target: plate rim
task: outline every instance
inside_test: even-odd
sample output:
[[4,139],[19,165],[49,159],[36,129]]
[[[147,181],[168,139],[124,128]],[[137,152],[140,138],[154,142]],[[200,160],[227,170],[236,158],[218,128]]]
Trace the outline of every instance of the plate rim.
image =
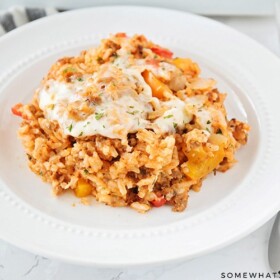
[[[218,25],[224,25],[227,29],[231,29],[240,34],[245,37],[243,38],[249,39],[255,42],[254,40],[241,33],[240,33],[233,29],[223,24],[217,22],[211,19],[207,19],[203,17],[195,15],[188,13],[162,8],[154,8],[142,6],[129,6],[112,6],[98,7],[88,8],[72,11],[66,12],[62,14],[58,14],[51,17],[48,17],[32,23],[33,26],[39,26],[41,22],[45,21],[46,22],[51,20],[49,19],[56,20],[53,18],[61,17],[66,14],[70,14],[74,13],[75,14],[81,12],[88,12],[91,10],[110,9],[115,8],[120,8],[146,9],[161,10],[170,11],[198,18],[202,18],[207,21],[209,20],[213,22]],[[4,39],[9,40],[7,36],[16,36],[17,33],[24,32],[24,29],[28,31],[31,27],[28,25],[22,27],[17,30],[13,31],[9,34],[5,35],[4,37],[0,39],[0,48]],[[257,227],[265,222],[272,217],[274,213],[278,210],[279,205],[275,205],[275,209],[271,209],[271,213],[265,217],[263,221],[261,221],[259,225],[255,226]],[[242,235],[237,235],[236,239],[232,239],[227,243],[225,242],[220,244],[220,248],[229,244],[242,237]],[[251,228],[248,232],[243,232],[243,236],[255,230]],[[110,264],[103,264],[103,265],[112,267],[116,264],[112,263]],[[77,260],[69,258],[68,261],[77,263]],[[163,261],[161,260],[157,263],[170,262],[170,260]],[[258,43],[257,44],[267,51],[268,50]],[[212,247],[212,251],[219,248],[217,246],[213,248]],[[200,253],[204,254],[211,251],[209,248],[209,251]],[[56,255],[54,256],[48,255],[54,258],[59,257]],[[65,256],[61,259],[65,260]],[[18,247],[22,247],[18,244],[17,245]],[[97,264],[102,266],[102,263]],[[30,248],[23,248],[30,250]],[[173,260],[179,260],[180,258]],[[85,264],[83,261],[81,263]],[[154,264],[158,262],[155,261]],[[1,188],[0,193],[1,195]],[[280,60],[277,61],[280,62]],[[1,236],[1,230],[0,233]],[[132,264],[127,264],[130,265]]]

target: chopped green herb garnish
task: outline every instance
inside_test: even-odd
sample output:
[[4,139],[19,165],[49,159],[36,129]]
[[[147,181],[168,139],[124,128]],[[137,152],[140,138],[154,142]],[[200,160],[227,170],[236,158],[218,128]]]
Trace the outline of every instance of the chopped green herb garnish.
[[140,111],[136,110],[131,112],[129,111],[125,111],[129,114],[134,115]]
[[221,129],[219,128],[216,133],[217,134],[223,134]]
[[101,92],[97,95],[100,96],[104,95],[103,94],[103,92]]
[[49,106],[51,110],[53,110],[55,106],[55,104],[52,104]]
[[211,124],[211,121],[209,120],[208,119],[207,124]]
[[84,173],[87,174],[90,172],[86,169],[84,169]]
[[89,120],[85,125],[82,126],[85,127],[90,124]]
[[40,176],[43,176],[43,172],[41,170],[39,173]]
[[103,126],[104,129],[105,127],[105,125],[101,125]]
[[206,130],[210,133],[211,133],[209,129],[210,128],[206,128]]
[[163,118],[166,119],[173,117],[172,113],[171,115],[168,115]]
[[155,60],[157,58],[159,57],[156,55],[154,55]]
[[104,115],[104,113],[95,113],[95,118],[96,120],[100,120]]
[[173,123],[174,130],[175,129],[177,129],[175,128],[179,125],[177,123]]
[[134,106],[129,106],[129,108],[134,108]]
[[162,70],[165,71],[165,67],[162,67]]
[[71,132],[73,127],[72,123],[69,127],[66,128]]
[[80,77],[78,77],[77,80],[81,82],[84,80]]
[[116,53],[114,53],[113,52],[112,57],[117,58],[120,56]]
[[83,131],[81,131],[79,135],[80,136],[84,135],[83,134]]

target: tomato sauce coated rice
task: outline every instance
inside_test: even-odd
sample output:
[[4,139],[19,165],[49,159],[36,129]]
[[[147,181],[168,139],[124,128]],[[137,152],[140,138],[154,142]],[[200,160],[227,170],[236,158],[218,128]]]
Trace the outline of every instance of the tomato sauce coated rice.
[[227,170],[235,164],[234,152],[247,142],[249,125],[235,119],[228,120],[224,103],[226,96],[216,88],[214,79],[201,78],[199,66],[189,58],[173,58],[172,52],[148,40],[142,34],[129,37],[124,33],[117,33],[102,41],[99,46],[82,52],[79,56],[62,58],[55,63],[43,80],[30,103],[25,105],[17,104],[11,110],[16,115],[23,118],[18,133],[26,153],[30,169],[44,181],[50,183],[56,196],[70,190],[78,197],[83,198],[91,195],[98,201],[114,207],[129,206],[142,214],[152,208],[170,204],[174,211],[180,212],[186,209],[190,190],[199,191],[203,180],[212,172]]

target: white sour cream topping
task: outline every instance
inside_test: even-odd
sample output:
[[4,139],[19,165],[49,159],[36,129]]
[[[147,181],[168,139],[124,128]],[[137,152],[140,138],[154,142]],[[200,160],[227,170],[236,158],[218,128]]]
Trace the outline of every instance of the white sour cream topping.
[[163,115],[155,120],[155,122],[162,131],[168,132],[172,131],[173,133],[177,127],[179,128],[183,128],[185,124],[190,122],[192,118],[185,110],[185,102],[177,98],[173,98],[175,99],[169,101],[163,102],[161,102],[163,106],[167,106],[169,108]]
[[[92,75],[84,75],[81,79],[66,83],[53,80],[48,80],[38,92],[39,106],[44,112],[46,118],[57,121],[65,134],[74,136],[74,137],[95,135],[99,134],[111,138],[124,139],[128,133],[136,132],[140,129],[156,126],[163,132],[175,132],[175,128],[183,128],[185,124],[190,122],[193,116],[186,111],[186,103],[191,104],[198,108],[203,106],[204,100],[199,96],[187,98],[185,102],[176,97],[168,101],[162,101],[152,96],[151,88],[145,82],[141,74],[144,69],[151,68],[141,63],[133,66],[129,66],[126,58],[119,58],[112,64],[106,64],[100,67],[100,70]],[[81,119],[75,120],[69,117],[68,105],[75,102],[82,103],[87,103],[94,111]],[[154,111],[150,101],[168,108],[162,116],[152,121],[147,119],[147,113]],[[82,95],[88,87],[92,87],[97,88],[101,101],[88,103],[86,96]],[[162,68],[152,71],[163,77],[167,77],[174,66],[165,62]],[[209,115],[205,110],[198,115],[203,126],[211,128],[207,123]],[[113,79],[108,81],[108,77]]]

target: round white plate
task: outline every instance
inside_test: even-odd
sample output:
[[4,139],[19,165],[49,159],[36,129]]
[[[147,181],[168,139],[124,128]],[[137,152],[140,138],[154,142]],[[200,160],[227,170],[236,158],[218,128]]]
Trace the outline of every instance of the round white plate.
[[[210,252],[233,242],[254,230],[268,220],[279,209],[280,186],[279,157],[280,87],[280,61],[271,53],[249,38],[217,22],[201,17],[170,10],[139,7],[102,7],[64,13],[31,23],[7,35],[0,39],[0,189],[0,238],[12,243],[20,247],[43,255],[77,263],[113,266],[157,263],[189,258]],[[98,44],[101,39],[115,32],[126,32],[130,35],[137,33],[145,34],[148,38],[173,50],[176,56],[191,57],[199,63],[203,70],[202,75],[212,77],[218,80],[218,88],[228,93],[226,104],[229,115],[248,122],[252,126],[248,144],[237,153],[238,163],[227,173],[209,177],[205,181],[200,193],[191,193],[187,210],[182,213],[173,213],[169,207],[158,208],[142,215],[128,208],[112,208],[95,202],[90,206],[84,206],[74,197],[68,194],[55,199],[50,192],[50,186],[44,183],[28,169],[23,150],[16,134],[20,120],[10,114],[10,107],[16,103],[29,101],[44,74],[56,59],[65,55],[76,54],[81,50]]]

